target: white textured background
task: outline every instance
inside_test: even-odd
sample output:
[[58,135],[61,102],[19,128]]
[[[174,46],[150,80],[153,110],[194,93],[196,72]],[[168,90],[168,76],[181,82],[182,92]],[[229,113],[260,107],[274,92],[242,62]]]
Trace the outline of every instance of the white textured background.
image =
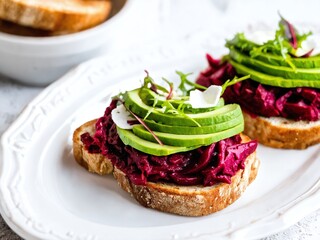
[[[126,51],[132,47],[144,49],[142,45],[157,41],[176,39],[181,36],[196,37],[193,33],[198,32],[213,31],[222,36],[228,37],[227,33],[231,29],[243,29],[249,25],[266,24],[269,26],[275,26],[278,20],[277,11],[293,22],[309,22],[315,24],[320,23],[320,1],[314,0],[305,1],[301,0],[200,0],[167,0],[155,1],[157,6],[157,12],[144,8],[144,2],[149,0],[133,0],[141,6],[140,11],[134,17],[136,19],[124,27],[126,36],[120,39],[116,39],[113,52],[122,51]],[[4,132],[15,119],[27,104],[31,100],[43,89],[19,84],[5,77],[0,75],[0,136]],[[313,240],[320,239],[320,210],[303,219],[293,226],[283,232],[264,238],[264,240],[303,240]],[[0,216],[0,239],[21,239],[9,229]]]

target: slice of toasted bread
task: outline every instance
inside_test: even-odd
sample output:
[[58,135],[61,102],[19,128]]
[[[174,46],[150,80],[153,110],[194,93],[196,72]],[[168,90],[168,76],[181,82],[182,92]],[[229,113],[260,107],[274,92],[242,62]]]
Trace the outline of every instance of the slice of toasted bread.
[[259,116],[252,116],[244,111],[243,113],[245,122],[245,126],[244,133],[248,135],[250,138],[257,139],[259,143],[272,147],[276,148],[291,149],[304,149],[310,146],[315,144],[320,143],[320,120],[314,122],[304,121],[295,121],[279,117],[272,117],[268,118]]
[[89,171],[101,175],[112,173],[113,169],[113,165],[112,165],[111,161],[101,154],[95,153],[89,153],[85,148],[81,140],[81,136],[82,134],[87,132],[91,134],[93,136],[95,132],[95,124],[97,120],[96,119],[85,123],[75,130],[73,136],[73,154],[75,159],[78,163]]
[[[256,153],[252,153],[246,160],[246,166],[244,170],[239,170],[236,175],[232,177],[232,184],[220,183],[210,187],[196,186],[181,186],[170,184],[149,182],[145,185],[136,185],[131,182],[122,171],[114,167],[113,174],[121,187],[135,198],[141,205],[161,211],[186,216],[201,216],[210,214],[220,210],[231,204],[240,197],[247,187],[255,178],[257,174],[260,162],[256,157]],[[91,154],[86,151],[80,139],[81,134],[87,132],[93,135],[95,131],[95,126],[96,119],[84,124],[75,130],[73,137],[74,146],[73,144],[74,157],[78,163],[90,171],[100,174],[106,174],[111,172],[113,168],[110,160],[99,154]],[[248,137],[242,134],[241,136],[244,143],[251,140]]]
[[5,0],[0,2],[0,18],[9,21],[22,25],[40,29],[58,32],[74,32],[89,28],[102,22],[109,16],[111,9],[111,1],[107,0],[92,0],[88,1],[78,0]]
[[247,187],[256,177],[260,163],[254,152],[246,159],[246,166],[244,170],[239,170],[235,176],[233,176],[231,184],[221,183],[209,187],[197,186],[181,186],[169,184],[149,182],[145,185],[135,185],[128,179],[124,173],[115,167],[113,173],[119,184],[123,189],[129,193],[143,206],[165,212],[186,216],[204,216],[216,212],[225,208],[234,202],[243,194]]

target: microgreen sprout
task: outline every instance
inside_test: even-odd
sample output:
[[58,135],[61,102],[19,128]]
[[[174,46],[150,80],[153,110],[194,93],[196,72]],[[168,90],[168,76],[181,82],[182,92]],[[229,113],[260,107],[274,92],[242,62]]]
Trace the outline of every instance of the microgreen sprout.
[[165,93],[168,93],[168,90],[165,88],[155,83],[153,79],[150,76],[147,70],[145,70],[145,71],[147,75],[144,79],[144,82],[143,87],[149,88],[155,92],[158,93],[158,89],[159,90]]
[[[198,89],[204,90],[207,88],[203,86],[196,83],[190,81],[187,77],[191,75],[193,73],[189,73],[185,74],[179,71],[176,71],[176,73],[180,76],[180,80],[181,80],[179,85],[178,88],[182,93],[182,95],[187,96],[189,95],[190,91],[191,91],[197,88]],[[191,89],[187,89],[186,85],[188,85],[192,87]]]
[[290,43],[294,49],[296,49],[298,48],[297,37],[296,30],[291,23],[284,18],[282,17],[280,13],[278,13],[281,19],[279,23],[280,30],[283,31],[283,34],[287,39]]
[[219,96],[222,96],[226,89],[228,87],[242,81],[250,78],[250,75],[245,75],[247,76],[244,76],[240,78],[235,77],[231,80],[227,80],[221,87],[222,87],[221,95]]
[[[284,18],[279,13],[280,19],[277,31],[276,31],[273,39],[261,44],[254,43],[247,39],[243,33],[238,33],[233,39],[226,42],[226,47],[231,48],[229,49],[235,48],[249,53],[251,57],[255,58],[266,53],[280,55],[287,64],[294,70],[296,70],[296,66],[292,62],[292,57],[296,57],[296,52],[301,46],[303,41],[304,41],[313,33],[311,32],[300,34],[290,22]],[[312,49],[302,56],[306,57],[310,55],[313,49]]]
[[[136,120],[137,121],[151,134],[160,145],[163,145],[162,141],[158,138],[155,134],[146,124],[142,119],[133,112],[126,106],[124,101],[123,99],[125,95],[125,94],[118,95],[112,98],[115,100],[116,100],[122,104],[125,108]],[[134,119],[133,121],[130,123],[134,123]],[[130,124],[129,121],[128,123]]]
[[173,82],[171,82],[164,78],[162,78],[169,86],[169,90],[168,94],[166,98],[168,100],[172,99],[173,95],[173,90],[174,86]]

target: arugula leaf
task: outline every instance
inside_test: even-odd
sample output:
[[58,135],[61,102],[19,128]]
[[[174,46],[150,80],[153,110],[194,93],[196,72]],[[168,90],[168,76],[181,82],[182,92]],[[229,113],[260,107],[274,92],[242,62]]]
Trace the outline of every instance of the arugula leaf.
[[178,114],[178,112],[176,108],[168,101],[164,101],[162,105],[162,108],[164,112],[165,113]]
[[[180,77],[181,81],[178,87],[178,88],[182,93],[183,96],[189,96],[190,91],[191,91],[197,88],[198,89],[206,90],[207,88],[203,86],[196,83],[192,82],[186,78],[192,74],[193,73],[189,73],[185,74],[179,71],[176,71],[176,72]],[[186,84],[194,88],[188,89],[187,89]]]
[[197,121],[193,119],[183,112],[183,109],[179,108],[180,107],[176,108],[168,101],[165,101],[162,105],[164,112],[164,113],[168,113],[176,115],[180,115],[190,120],[196,124],[196,126],[201,127],[201,126]]
[[[186,102],[189,100],[190,91],[197,89],[206,90],[207,88],[198,84],[191,82],[188,77],[191,73],[186,74],[179,71],[175,71],[180,77],[181,81],[179,87],[183,95],[178,97],[180,98],[173,99],[173,90],[174,86],[172,82],[164,78],[161,79],[166,82],[169,86],[170,90],[163,91],[159,87],[159,85],[155,84],[153,80],[146,71],[147,75],[145,78],[144,84],[140,90],[140,97],[149,98],[148,101],[153,106],[146,114],[142,120],[146,120],[152,112],[160,111],[159,112],[182,116],[189,119],[194,122],[196,126],[201,127],[201,126],[198,122],[187,115],[186,112],[190,112],[191,105]],[[244,80],[249,78],[251,76],[246,76],[239,78],[235,77],[233,80],[229,80],[225,82],[222,86],[222,95],[226,88],[236,83]],[[160,92],[156,91],[151,95],[153,99],[150,99],[150,96],[148,93],[143,90],[151,91],[150,84],[155,88],[160,91],[168,93],[166,98],[163,97]],[[125,94],[124,97],[125,100]]]
[[301,47],[302,42],[306,40],[307,38],[313,34],[312,31],[310,31],[304,34],[300,34],[302,35],[297,34],[296,38],[297,36],[298,47]]
[[276,36],[276,41],[278,42],[280,49],[280,53],[283,58],[294,71],[296,71],[296,66],[292,63],[291,58],[291,57],[288,53],[292,48],[292,46],[287,42],[283,40],[282,34],[279,34],[277,33],[281,31],[277,31]]
[[279,13],[279,15],[281,19],[279,22],[279,27],[282,32],[282,34],[290,43],[294,50],[295,50],[299,47],[301,47],[301,43],[305,40],[306,40],[308,36],[312,35],[312,32],[310,31],[307,33],[303,34],[299,34],[296,28],[287,20]]
[[311,32],[300,34],[289,21],[284,18],[279,14],[280,18],[277,31],[275,33],[275,38],[266,42],[262,45],[258,45],[246,39],[245,34],[241,33],[236,34],[234,38],[226,42],[226,47],[230,48],[234,47],[240,50],[248,53],[251,57],[255,58],[260,55],[267,53],[269,53],[281,56],[293,70],[297,70],[295,66],[291,60],[292,56],[295,56],[295,53],[298,48],[301,47],[302,42],[308,38],[312,33]]
[[254,48],[260,47],[259,46],[259,45],[246,39],[244,33],[237,33],[232,40],[227,40],[225,46],[229,48],[235,46],[242,51],[249,52]]
[[145,71],[147,75],[144,79],[144,83],[142,87],[149,88],[155,92],[158,93],[158,89],[159,90],[163,92],[168,93],[168,90],[160,85],[156,84],[152,78],[150,76],[147,70],[145,70]]
[[247,76],[244,76],[240,78],[235,77],[231,80],[227,80],[221,87],[222,87],[222,90],[220,96],[222,96],[226,89],[228,87],[242,81],[250,78],[250,75],[245,75]]

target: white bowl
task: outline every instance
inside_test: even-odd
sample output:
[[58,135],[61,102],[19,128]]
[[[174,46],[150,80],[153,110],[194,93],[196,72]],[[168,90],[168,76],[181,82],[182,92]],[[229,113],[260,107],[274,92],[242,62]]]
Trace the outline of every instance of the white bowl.
[[115,15],[108,20],[101,24],[92,28],[76,33],[59,36],[43,37],[30,37],[8,34],[0,32],[0,73],[20,82],[32,85],[44,86],[52,82],[57,79],[74,66],[88,59],[99,55],[102,46],[107,47],[116,37],[118,32],[124,25],[133,1],[129,0],[114,0],[114,6],[118,7],[120,2],[120,8]]

